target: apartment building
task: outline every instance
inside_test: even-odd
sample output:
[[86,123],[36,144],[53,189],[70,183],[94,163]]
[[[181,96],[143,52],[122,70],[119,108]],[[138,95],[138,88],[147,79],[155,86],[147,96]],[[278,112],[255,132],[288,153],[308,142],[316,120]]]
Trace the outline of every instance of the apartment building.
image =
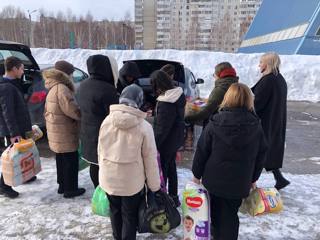
[[[230,52],[235,52],[240,44],[240,31],[240,24],[243,32],[247,29],[245,24],[241,24],[243,20],[246,24],[250,18],[245,14],[254,15],[256,10],[252,5],[258,7],[257,2],[261,2],[261,0],[160,0],[158,1],[150,1],[154,4],[152,8],[155,13],[154,18],[154,22],[156,30],[155,37],[155,46],[153,48],[163,49],[174,48],[172,49],[204,50],[208,50]],[[154,36],[152,31],[145,28],[146,23],[141,20],[145,14],[148,14],[144,3],[150,0],[136,0],[136,26],[137,46],[144,46],[143,49],[148,49],[145,42],[141,43],[143,36],[150,35]],[[255,2],[250,4],[246,2]]]

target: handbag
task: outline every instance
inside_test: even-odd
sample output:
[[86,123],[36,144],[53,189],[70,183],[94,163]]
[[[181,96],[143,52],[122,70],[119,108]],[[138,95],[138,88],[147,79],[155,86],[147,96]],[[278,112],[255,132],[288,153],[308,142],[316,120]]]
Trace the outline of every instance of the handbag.
[[139,208],[138,221],[138,233],[167,233],[171,230],[179,226],[181,222],[181,218],[180,214],[176,208],[174,202],[166,192],[160,191],[154,193],[146,189],[145,194],[145,199],[141,203]]

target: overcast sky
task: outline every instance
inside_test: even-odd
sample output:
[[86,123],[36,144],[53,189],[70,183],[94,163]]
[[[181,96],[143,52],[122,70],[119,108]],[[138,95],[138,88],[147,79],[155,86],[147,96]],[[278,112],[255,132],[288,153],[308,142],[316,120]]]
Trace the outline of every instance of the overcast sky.
[[[0,0],[0,11],[4,7],[8,5],[18,6],[27,13],[27,10],[33,10],[42,8],[48,11],[52,11],[57,12],[60,10],[66,12],[69,7],[76,16],[82,15],[85,16],[89,10],[93,16],[95,20],[110,19],[118,20],[122,19],[127,11],[130,11],[131,17],[133,21],[134,17],[134,0],[40,0]],[[32,19],[35,20],[37,19],[37,13],[32,13]]]

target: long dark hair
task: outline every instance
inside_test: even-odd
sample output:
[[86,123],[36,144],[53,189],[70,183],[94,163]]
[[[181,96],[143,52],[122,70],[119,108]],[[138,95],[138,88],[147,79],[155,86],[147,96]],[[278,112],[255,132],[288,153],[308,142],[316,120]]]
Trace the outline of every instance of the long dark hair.
[[152,73],[150,77],[151,79],[151,83],[154,94],[157,96],[162,94],[168,90],[172,89],[174,88],[172,80],[171,80],[169,75],[163,71],[159,70],[156,70],[156,71]]

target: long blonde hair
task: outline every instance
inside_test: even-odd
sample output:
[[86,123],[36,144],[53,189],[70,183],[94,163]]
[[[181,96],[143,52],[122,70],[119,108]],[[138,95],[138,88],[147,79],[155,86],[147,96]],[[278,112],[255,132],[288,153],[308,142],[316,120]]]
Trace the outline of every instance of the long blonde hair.
[[253,94],[250,88],[246,85],[242,83],[233,83],[229,88],[225,95],[223,100],[220,106],[220,109],[227,107],[231,108],[235,108],[244,107],[248,109],[246,110],[253,111],[254,111],[254,99]]
[[276,77],[279,73],[279,70],[281,62],[280,58],[278,54],[274,52],[268,52],[270,53],[265,53],[265,54],[261,56],[261,61],[264,61],[267,66],[267,68],[265,72],[264,71],[264,75],[271,73],[273,73]]

